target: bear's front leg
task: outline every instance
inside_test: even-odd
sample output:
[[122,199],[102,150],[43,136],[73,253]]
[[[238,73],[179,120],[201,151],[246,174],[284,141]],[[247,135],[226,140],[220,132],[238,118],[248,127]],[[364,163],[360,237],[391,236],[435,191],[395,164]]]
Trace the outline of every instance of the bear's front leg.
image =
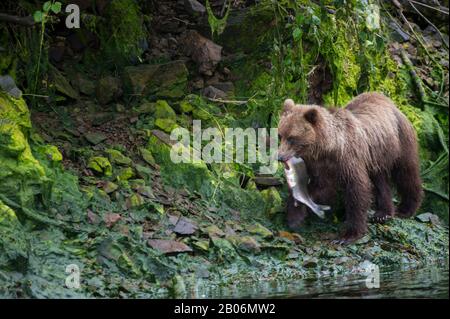
[[[335,175],[330,172],[326,172],[323,177],[313,176],[308,186],[308,190],[315,203],[332,206],[335,201],[337,196]],[[290,191],[287,203],[287,223],[290,229],[295,231],[299,229],[302,225],[306,216],[308,216],[311,211],[307,206],[298,202],[295,206],[295,200]]]
[[344,198],[345,204],[345,213],[346,219],[344,232],[339,242],[343,244],[350,243],[364,236],[367,231],[367,212],[370,207],[372,193],[371,192],[371,184],[370,179],[366,171],[362,169],[354,169],[351,176],[348,177],[346,181]]
[[298,202],[296,206],[296,201],[293,197],[291,192],[290,191],[289,196],[287,202],[287,208],[286,206],[287,213],[286,217],[288,226],[290,230],[295,231],[299,230],[299,229],[302,225],[308,213],[306,206]]

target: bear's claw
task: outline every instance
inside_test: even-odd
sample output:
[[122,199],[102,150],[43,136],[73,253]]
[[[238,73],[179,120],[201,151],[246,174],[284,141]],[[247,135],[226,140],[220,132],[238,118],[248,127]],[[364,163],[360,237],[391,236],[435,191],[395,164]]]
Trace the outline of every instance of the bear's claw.
[[383,224],[392,219],[392,215],[391,215],[387,213],[381,212],[377,212],[371,217],[371,221],[375,223]]

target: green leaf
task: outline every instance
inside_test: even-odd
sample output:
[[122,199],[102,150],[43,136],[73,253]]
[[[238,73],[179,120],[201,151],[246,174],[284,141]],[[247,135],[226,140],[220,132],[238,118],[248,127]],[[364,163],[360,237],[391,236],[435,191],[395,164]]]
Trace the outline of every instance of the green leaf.
[[43,6],[43,11],[45,12],[49,12],[49,11],[51,7],[52,6],[51,1],[46,1]]
[[36,11],[35,13],[34,11],[33,18],[35,22],[42,22],[43,18],[43,13],[40,11]]
[[61,10],[61,6],[62,6],[60,2],[56,2],[51,6],[51,10],[56,14],[58,14]]
[[295,28],[293,32],[293,36],[294,40],[296,40],[300,39],[302,35],[302,31],[301,29],[297,27],[298,28]]
[[312,24],[317,25],[317,26],[320,25],[321,21],[320,18],[315,15],[313,15],[311,19]]

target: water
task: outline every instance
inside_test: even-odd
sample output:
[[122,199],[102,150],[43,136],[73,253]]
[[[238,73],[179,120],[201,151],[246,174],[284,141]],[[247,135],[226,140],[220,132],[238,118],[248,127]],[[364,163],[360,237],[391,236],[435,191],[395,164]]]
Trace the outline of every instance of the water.
[[380,273],[380,277],[379,288],[375,288],[369,289],[366,284],[366,276],[355,275],[335,277],[331,277],[320,279],[305,279],[286,282],[275,281],[269,282],[261,282],[254,284],[239,284],[232,287],[212,289],[208,291],[204,291],[202,297],[211,298],[442,298],[449,299],[449,270],[448,265],[400,271],[400,270],[384,271]]

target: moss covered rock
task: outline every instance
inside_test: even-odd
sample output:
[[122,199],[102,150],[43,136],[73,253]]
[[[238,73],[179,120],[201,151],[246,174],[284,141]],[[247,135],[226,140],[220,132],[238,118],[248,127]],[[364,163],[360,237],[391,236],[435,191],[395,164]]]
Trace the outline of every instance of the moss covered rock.
[[107,153],[111,163],[121,165],[130,165],[132,162],[132,160],[128,157],[124,155],[119,151],[114,149],[107,149],[105,152]]
[[265,202],[265,211],[266,215],[270,218],[274,216],[275,214],[280,212],[284,212],[285,208],[281,197],[278,191],[275,187],[271,187],[260,192],[263,197]]
[[155,122],[155,126],[160,129],[167,133],[169,133],[174,129],[178,127],[177,122],[176,124],[175,120],[166,118],[157,118]]
[[31,126],[28,108],[23,99],[15,99],[1,92],[0,93],[0,193],[14,201],[29,206],[33,205],[35,195],[41,193],[43,188],[49,181],[41,164],[33,155],[27,138]]
[[123,75],[126,87],[129,93],[134,94],[139,94],[145,96],[155,95],[158,97],[177,98],[182,97],[185,93],[187,82],[188,71],[185,65],[182,61],[174,61],[164,64],[146,65],[130,66],[125,68]]
[[129,167],[121,169],[117,174],[117,177],[116,177],[118,181],[126,181],[134,177],[135,175],[134,170],[130,167]]
[[[214,179],[205,163],[202,161],[195,162],[191,161],[178,163],[173,162],[170,155],[171,149],[171,145],[164,142],[154,135],[150,136],[147,148],[152,153],[157,164],[160,165],[161,173],[162,178],[166,183],[175,187],[187,188],[192,191],[197,191],[206,195],[212,194],[214,187]],[[166,136],[167,141],[169,141],[168,136]],[[187,151],[191,152],[190,147]]]
[[158,100],[155,105],[154,117],[157,118],[170,119],[175,120],[176,118],[176,114],[175,112],[166,101],[162,100]]
[[108,159],[104,157],[96,156],[89,159],[87,167],[99,174],[102,174],[106,176],[111,176],[112,174],[112,166]]

